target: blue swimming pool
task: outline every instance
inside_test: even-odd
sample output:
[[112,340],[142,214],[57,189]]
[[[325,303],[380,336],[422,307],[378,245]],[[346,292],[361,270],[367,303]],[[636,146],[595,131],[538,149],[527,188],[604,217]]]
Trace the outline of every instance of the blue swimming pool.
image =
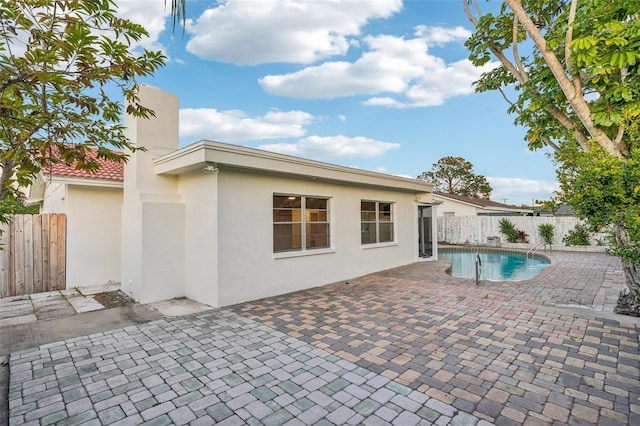
[[456,277],[475,279],[475,262],[476,254],[479,254],[482,265],[481,280],[500,281],[519,281],[531,279],[537,275],[550,265],[550,261],[545,258],[537,256],[533,257],[518,253],[497,251],[484,251],[452,250],[444,249],[446,250],[438,250],[440,255],[449,259],[452,263],[449,274]]

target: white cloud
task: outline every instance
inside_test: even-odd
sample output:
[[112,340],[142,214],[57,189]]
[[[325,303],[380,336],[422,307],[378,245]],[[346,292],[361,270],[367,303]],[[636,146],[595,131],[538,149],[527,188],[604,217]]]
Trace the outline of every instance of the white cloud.
[[268,92],[279,95],[303,98],[330,98],[363,94],[374,94],[382,92],[400,93],[407,89],[410,81],[423,75],[424,71],[436,58],[426,54],[427,47],[424,41],[418,39],[408,40],[392,36],[367,36],[364,40],[370,50],[362,55],[355,63],[345,62],[327,62],[292,73],[281,75],[269,75],[259,80],[260,85]]
[[335,55],[344,55],[353,43],[349,37],[360,36],[361,28],[371,19],[389,17],[402,9],[402,0],[370,0],[366,1],[336,0],[311,1],[303,0],[263,0],[257,1],[221,0],[216,7],[210,8],[187,26],[188,32],[193,35],[187,46],[187,50],[200,58],[243,65],[280,62],[299,63],[311,63]]
[[167,18],[170,14],[170,8],[165,8],[164,2],[159,1],[121,0],[117,0],[117,16],[128,19],[144,27],[150,35],[142,39],[138,42],[134,42],[132,46],[134,49],[138,47],[153,50],[165,50],[158,40],[161,33],[166,29]]
[[259,148],[264,150],[302,157],[319,159],[326,158],[341,158],[376,157],[380,156],[390,150],[399,148],[401,144],[380,141],[364,137],[349,137],[342,135],[328,137],[312,136],[300,140],[296,143],[290,144],[286,143],[270,144],[261,145]]
[[416,37],[421,38],[431,45],[443,45],[452,42],[464,42],[473,34],[468,30],[462,27],[446,28],[438,26],[431,27],[424,25],[419,25],[415,27],[415,33]]
[[260,117],[247,117],[243,111],[235,110],[219,111],[215,109],[194,109],[188,108],[180,110],[180,136],[195,139],[210,139],[233,142],[294,137],[300,137],[306,134],[304,126],[312,122],[314,118],[311,114],[300,111],[283,112],[278,110],[273,110]]
[[337,118],[340,122],[345,122],[347,119],[348,118],[344,115],[338,115]]
[[519,178],[497,177],[486,177],[493,189],[491,197],[494,201],[502,202],[506,199],[508,204],[513,204],[517,205],[524,204],[530,205],[533,199],[549,199],[553,194],[553,192],[559,189],[558,183],[554,181],[545,181]]
[[[266,92],[283,96],[312,99],[388,93],[388,96],[375,96],[363,102],[364,105],[402,108],[441,105],[447,98],[473,93],[472,83],[478,79],[482,73],[498,65],[490,63],[481,68],[475,67],[466,59],[448,64],[441,58],[428,53],[429,37],[435,37],[433,33],[426,36],[410,39],[386,35],[365,37],[364,40],[369,50],[353,63],[344,61],[327,62],[291,73],[278,75],[267,75],[258,81]],[[447,33],[442,29],[434,33],[446,33],[438,36],[440,40],[445,40]],[[453,35],[449,35],[451,41],[457,40]],[[460,30],[454,29],[451,34],[457,34]],[[426,27],[420,31],[427,33]]]
[[389,97],[373,97],[363,102],[364,105],[369,106],[378,106],[397,107],[401,107],[405,105],[394,99]]
[[454,63],[444,67],[437,67],[430,70],[423,75],[421,79],[409,88],[405,93],[407,99],[406,106],[435,106],[443,104],[445,100],[451,97],[470,94],[474,92],[472,85],[474,81],[478,80],[481,74],[488,71],[497,66],[497,63],[490,63],[482,67],[475,67],[469,60],[465,59]]

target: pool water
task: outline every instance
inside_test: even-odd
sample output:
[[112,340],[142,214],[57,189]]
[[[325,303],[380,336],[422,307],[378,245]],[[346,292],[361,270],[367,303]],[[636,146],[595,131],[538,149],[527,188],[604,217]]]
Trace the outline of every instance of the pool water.
[[442,250],[438,253],[452,261],[452,265],[449,274],[456,277],[475,279],[475,260],[476,254],[479,254],[482,265],[481,280],[500,281],[518,281],[531,279],[537,275],[550,265],[549,260],[539,257],[528,257],[524,254],[512,253],[493,251],[478,252],[470,251]]

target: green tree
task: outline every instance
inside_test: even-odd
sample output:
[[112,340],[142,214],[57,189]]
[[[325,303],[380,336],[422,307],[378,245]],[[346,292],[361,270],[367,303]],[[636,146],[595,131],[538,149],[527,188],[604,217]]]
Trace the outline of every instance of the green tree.
[[114,161],[126,161],[126,154],[115,152],[111,148],[132,151],[136,149],[125,137],[122,121],[122,97],[128,102],[127,113],[140,117],[150,117],[154,112],[139,104],[137,94],[138,78],[151,75],[165,63],[165,56],[160,52],[147,51],[133,52],[130,46],[148,34],[144,28],[128,20],[116,17],[114,0],[0,0],[0,198],[18,198],[17,187],[29,185],[40,170],[61,161],[87,171],[95,171],[100,165],[86,153],[92,149],[97,149],[98,157]]
[[[495,13],[483,14],[476,0],[462,0],[468,18],[475,26],[475,31],[466,44],[470,52],[470,60],[477,65],[489,63],[493,54],[499,65],[476,81],[476,91],[499,90],[509,104],[508,111],[516,115],[515,123],[526,127],[526,139],[531,150],[545,146],[553,147],[561,190],[557,201],[566,201],[592,227],[612,229],[615,252],[621,259],[629,292],[618,301],[618,312],[640,316],[640,246],[638,200],[640,189],[638,174],[640,133],[640,0],[611,1],[607,0],[504,0]],[[508,97],[515,92],[514,100]]]
[[29,206],[25,205],[23,200],[19,199],[12,199],[7,198],[0,200],[0,210],[5,214],[38,214],[39,210],[38,206]]
[[477,198],[489,198],[492,189],[485,177],[474,173],[472,163],[460,157],[449,157],[442,157],[438,162],[432,165],[432,170],[421,173],[417,179],[433,182],[436,190],[443,192]]

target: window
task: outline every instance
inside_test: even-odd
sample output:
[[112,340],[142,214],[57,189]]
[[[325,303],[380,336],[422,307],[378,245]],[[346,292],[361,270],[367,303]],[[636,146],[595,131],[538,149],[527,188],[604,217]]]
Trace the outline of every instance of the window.
[[329,230],[328,199],[315,197],[301,196],[273,195],[273,248],[275,253],[280,252],[310,250],[329,247]]
[[392,210],[392,203],[388,202],[368,201],[361,201],[361,244],[373,244],[377,243],[390,242],[394,241],[393,219]]

